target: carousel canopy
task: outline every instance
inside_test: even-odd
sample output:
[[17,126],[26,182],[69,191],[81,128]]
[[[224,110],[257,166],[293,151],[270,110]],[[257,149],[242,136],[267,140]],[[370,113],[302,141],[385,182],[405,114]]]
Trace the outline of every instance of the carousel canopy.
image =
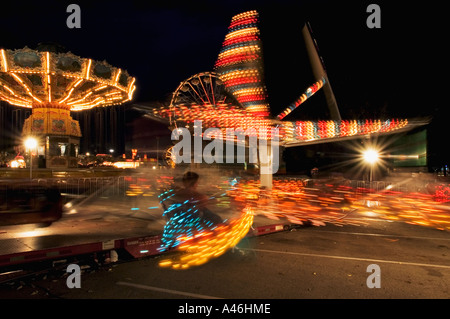
[[26,47],[18,50],[12,50],[0,49],[0,99],[16,106],[32,108],[39,106],[50,104],[54,107],[58,105],[71,111],[78,111],[95,107],[122,104],[132,99],[135,88],[135,78],[129,76],[125,70],[113,67],[107,63],[79,57],[70,53],[43,51],[33,50]]

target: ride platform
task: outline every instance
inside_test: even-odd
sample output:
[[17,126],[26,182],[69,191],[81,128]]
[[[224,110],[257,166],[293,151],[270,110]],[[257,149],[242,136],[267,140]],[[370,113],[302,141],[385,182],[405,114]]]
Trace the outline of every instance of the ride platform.
[[[97,207],[85,208],[82,215],[65,213],[60,220],[47,227],[40,228],[34,224],[28,225],[4,226],[0,228],[0,267],[5,267],[42,261],[59,259],[114,250],[124,250],[133,258],[138,258],[161,254],[159,250],[163,229],[166,222],[162,217],[154,218],[161,214],[137,212],[131,212],[129,207],[115,205],[102,210]],[[260,216],[255,216],[253,225],[247,236],[258,236],[289,229],[290,225],[281,221],[276,221]]]

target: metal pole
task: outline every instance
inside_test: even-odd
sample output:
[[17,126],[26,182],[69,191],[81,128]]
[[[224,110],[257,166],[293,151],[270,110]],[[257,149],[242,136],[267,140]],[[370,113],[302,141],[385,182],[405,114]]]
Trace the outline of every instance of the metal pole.
[[157,162],[157,169],[159,169],[159,136],[157,136],[157,148],[156,152]]
[[[270,141],[267,141],[267,146],[266,144],[265,156],[268,157],[264,159],[259,161],[260,171],[260,183],[261,187],[263,187],[268,190],[271,190],[273,185],[272,160],[272,150]],[[260,153],[261,151],[261,146],[260,144],[259,151]],[[266,161],[266,163],[263,162]]]
[[30,180],[32,180],[32,151],[30,147]]

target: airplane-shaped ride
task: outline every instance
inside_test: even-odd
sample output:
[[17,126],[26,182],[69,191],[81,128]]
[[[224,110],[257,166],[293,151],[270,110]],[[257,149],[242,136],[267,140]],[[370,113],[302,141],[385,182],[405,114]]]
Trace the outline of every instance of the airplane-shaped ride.
[[[260,31],[258,26],[259,16],[258,11],[247,11],[233,17],[213,71],[198,73],[181,82],[173,94],[169,106],[157,107],[148,112],[148,108],[135,104],[135,108],[147,111],[146,117],[166,121],[170,129],[185,127],[192,130],[194,121],[201,120],[203,128],[219,128],[225,132],[225,128],[242,129],[255,128],[259,132],[263,129],[277,128],[279,145],[283,147],[293,147],[303,145],[402,132],[428,123],[424,120],[390,119],[342,120],[322,59],[319,54],[316,42],[313,38],[310,25],[306,23],[302,30],[303,37],[316,81],[303,92],[298,99],[289,105],[275,118],[271,117],[267,97],[267,91],[263,81],[263,69]],[[331,119],[316,121],[284,121],[285,117],[300,106],[320,89],[324,90]],[[267,133],[269,139],[274,137]]]
[[[273,119],[267,101],[267,93],[263,80],[262,53],[257,11],[248,11],[233,17],[213,71],[198,73],[181,82],[173,94],[169,105],[150,109],[145,106],[134,104],[135,108],[148,112],[145,116],[167,123],[172,132],[178,128],[186,128],[195,135],[198,129],[196,121],[201,121],[202,128],[218,128],[224,133],[220,137],[227,139],[226,129],[247,130],[253,128],[258,137],[277,142],[281,147],[290,147],[403,132],[428,123],[423,120],[392,119],[342,120],[337,105],[331,86],[312,34],[310,26],[306,24],[302,31],[316,82],[306,89],[302,95]],[[316,225],[322,225],[327,222],[346,223],[345,219],[350,211],[342,205],[344,201],[355,202],[349,187],[344,185],[335,188],[316,190],[319,194],[306,192],[302,181],[292,181],[287,184],[272,180],[271,174],[260,171],[260,183],[249,181],[236,184],[226,193],[234,204],[242,208],[238,218],[232,218],[228,222],[212,228],[198,226],[197,207],[191,203],[187,206],[182,203],[171,203],[173,188],[160,195],[160,200],[167,208],[164,212],[169,212],[173,209],[182,211],[174,220],[168,222],[164,229],[163,238],[169,243],[177,242],[176,249],[183,253],[174,257],[161,260],[159,266],[177,269],[184,269],[194,265],[200,265],[234,247],[248,232],[253,222],[253,214],[259,214],[274,220],[286,219],[295,224],[311,221]],[[324,121],[285,121],[286,116],[296,109],[322,88],[323,89],[332,119]],[[174,155],[169,149],[168,155],[171,159]],[[271,135],[275,127],[277,136]],[[260,196],[261,192],[267,196]]]

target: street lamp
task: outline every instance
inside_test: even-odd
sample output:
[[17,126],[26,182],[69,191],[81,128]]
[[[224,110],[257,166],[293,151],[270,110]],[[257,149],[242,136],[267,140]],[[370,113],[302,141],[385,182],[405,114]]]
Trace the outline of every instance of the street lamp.
[[29,150],[30,154],[30,179],[32,179],[32,165],[33,150],[36,149],[38,143],[36,139],[32,137],[28,137],[25,141],[24,146],[25,144],[26,149]]
[[376,163],[379,159],[379,153],[377,150],[370,148],[371,149],[367,149],[362,153],[364,161],[370,164],[370,170],[369,181],[372,182],[373,176],[373,168]]

